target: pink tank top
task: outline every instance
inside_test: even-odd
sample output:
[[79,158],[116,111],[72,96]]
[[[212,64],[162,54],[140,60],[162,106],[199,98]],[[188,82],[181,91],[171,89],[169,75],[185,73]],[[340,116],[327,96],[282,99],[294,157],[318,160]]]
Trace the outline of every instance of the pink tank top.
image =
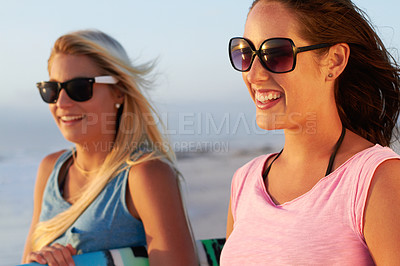
[[376,145],[356,154],[330,174],[319,181],[310,191],[291,201],[280,205],[275,205],[266,191],[262,176],[263,167],[269,155],[264,155],[256,158],[237,170],[232,180],[231,201],[231,208],[234,220],[233,230],[225,245],[221,255],[221,265],[326,265],[374,265],[363,235],[363,215],[369,187],[375,171],[380,164],[386,160],[396,158],[400,160],[400,156],[389,148]]

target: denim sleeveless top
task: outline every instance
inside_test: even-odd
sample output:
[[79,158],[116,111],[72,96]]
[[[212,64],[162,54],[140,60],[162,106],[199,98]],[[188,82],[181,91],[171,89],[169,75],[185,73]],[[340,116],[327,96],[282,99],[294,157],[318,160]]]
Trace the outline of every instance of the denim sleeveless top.
[[[112,249],[130,246],[142,246],[146,245],[146,240],[144,228],[142,222],[132,216],[128,210],[125,199],[129,168],[123,171],[110,181],[99,195],[67,230],[63,235],[56,239],[53,243],[59,243],[63,245],[71,244],[80,253],[84,253],[102,250]],[[69,208],[71,204],[64,200],[61,194],[58,182],[59,173],[62,166],[72,155],[72,151],[70,150],[62,154],[57,161],[53,170],[50,175],[44,191],[40,217],[40,221],[48,220]]]

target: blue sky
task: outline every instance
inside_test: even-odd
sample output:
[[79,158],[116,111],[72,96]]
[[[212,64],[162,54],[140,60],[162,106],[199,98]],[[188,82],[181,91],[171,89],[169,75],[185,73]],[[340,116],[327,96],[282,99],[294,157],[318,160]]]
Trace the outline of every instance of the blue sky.
[[[156,70],[159,74],[158,82],[151,95],[155,102],[171,104],[177,103],[228,102],[249,104],[250,100],[240,74],[230,67],[227,51],[227,43],[230,37],[242,34],[247,12],[252,0],[212,0],[192,1],[172,0],[168,1],[156,0],[151,1],[119,0],[110,1],[102,0],[79,1],[75,0],[66,1],[46,0],[41,1],[21,0],[10,1],[0,0],[0,75],[1,79],[0,100],[0,108],[10,110],[44,110],[48,107],[42,102],[35,87],[35,82],[47,79],[46,62],[52,45],[56,38],[67,32],[80,29],[96,28],[108,33],[120,41],[134,61],[142,62],[158,58],[158,66]],[[400,21],[398,17],[399,1],[356,0],[356,4],[367,12],[378,29],[381,36],[388,47],[400,47]]]

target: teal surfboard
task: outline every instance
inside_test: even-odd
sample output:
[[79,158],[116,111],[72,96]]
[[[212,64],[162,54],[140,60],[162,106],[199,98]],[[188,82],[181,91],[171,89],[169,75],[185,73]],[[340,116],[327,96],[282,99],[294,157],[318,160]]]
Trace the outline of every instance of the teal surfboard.
[[[99,266],[149,266],[147,251],[145,247],[128,247],[124,248],[94,252],[73,256],[74,261],[77,266],[84,266],[88,265]],[[224,238],[219,239],[215,239],[197,240],[196,242],[200,263],[202,265],[218,266],[222,249],[225,242]],[[36,263],[31,263],[22,265],[26,266],[37,266],[42,264]]]

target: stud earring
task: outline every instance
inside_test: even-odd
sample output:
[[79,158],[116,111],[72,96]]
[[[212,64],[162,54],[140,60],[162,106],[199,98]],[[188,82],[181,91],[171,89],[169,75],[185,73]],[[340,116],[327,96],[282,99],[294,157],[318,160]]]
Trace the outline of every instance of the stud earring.
[[122,106],[121,105],[120,103],[116,103],[115,105],[116,109],[118,109]]
[[330,72],[328,75],[329,78],[332,78],[333,76],[332,72],[331,74]]

